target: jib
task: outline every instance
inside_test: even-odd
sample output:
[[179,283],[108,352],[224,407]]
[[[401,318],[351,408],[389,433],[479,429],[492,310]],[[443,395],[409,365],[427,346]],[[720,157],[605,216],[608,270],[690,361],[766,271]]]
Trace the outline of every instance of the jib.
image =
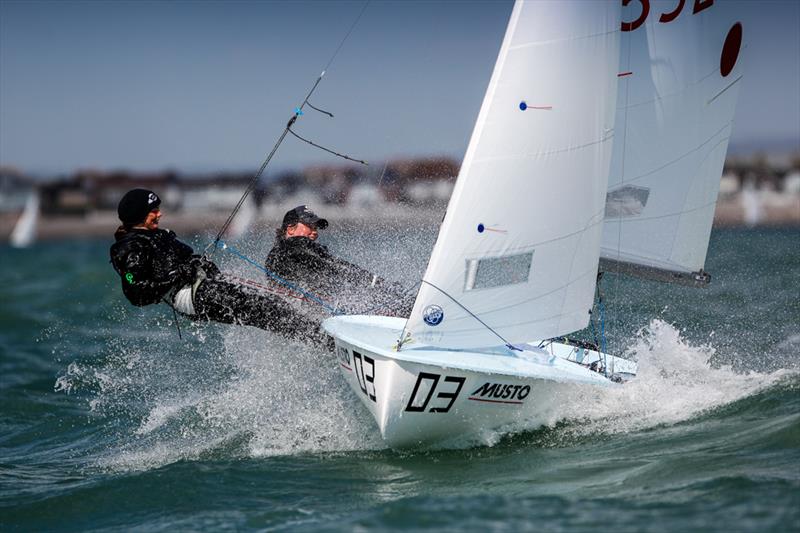
[[488,397],[492,398],[514,400],[524,400],[530,393],[530,385],[515,385],[495,383],[488,382],[472,393],[472,396]]

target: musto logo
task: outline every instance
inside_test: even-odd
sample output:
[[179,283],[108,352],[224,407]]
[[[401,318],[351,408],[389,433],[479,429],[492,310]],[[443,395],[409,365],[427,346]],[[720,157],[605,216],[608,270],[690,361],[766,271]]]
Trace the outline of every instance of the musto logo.
[[479,388],[470,395],[469,400],[493,403],[518,404],[522,404],[524,399],[530,394],[530,385],[516,385],[486,382]]
[[423,313],[423,319],[425,323],[431,326],[437,326],[443,321],[444,315],[443,309],[437,305],[430,305],[426,307]]

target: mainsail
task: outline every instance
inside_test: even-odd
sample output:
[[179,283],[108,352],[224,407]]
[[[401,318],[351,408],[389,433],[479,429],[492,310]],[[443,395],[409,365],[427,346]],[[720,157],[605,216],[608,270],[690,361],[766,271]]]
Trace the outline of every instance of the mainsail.
[[703,271],[723,165],[731,130],[741,71],[739,56],[743,29],[733,16],[731,2],[665,1],[630,2],[623,10],[623,28],[620,47],[620,75],[614,145],[606,206],[600,269],[625,272],[668,281],[704,284],[708,278]]
[[619,55],[620,13],[618,1],[539,1],[516,3],[441,229],[404,335],[404,347],[423,345],[456,348],[488,347],[562,335],[587,326],[594,293],[612,145]]

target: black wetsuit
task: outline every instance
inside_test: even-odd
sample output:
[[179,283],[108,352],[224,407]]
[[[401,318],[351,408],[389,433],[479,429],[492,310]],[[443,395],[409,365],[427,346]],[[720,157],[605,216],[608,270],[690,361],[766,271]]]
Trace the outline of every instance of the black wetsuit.
[[265,266],[267,270],[321,299],[341,312],[349,314],[372,314],[407,317],[410,313],[414,300],[414,294],[409,294],[399,284],[387,281],[358,266],[332,255],[326,247],[306,237],[279,238],[265,260]]
[[174,232],[166,230],[131,229],[118,231],[110,251],[112,265],[121,277],[123,292],[130,302],[139,307],[165,301],[171,305],[174,293],[184,287],[196,285],[193,301],[195,313],[188,316],[192,319],[253,326],[278,333],[291,338],[296,338],[320,344],[328,344],[328,339],[319,330],[319,323],[301,316],[279,297],[252,289],[225,279],[214,264],[194,254],[192,248],[178,240]]

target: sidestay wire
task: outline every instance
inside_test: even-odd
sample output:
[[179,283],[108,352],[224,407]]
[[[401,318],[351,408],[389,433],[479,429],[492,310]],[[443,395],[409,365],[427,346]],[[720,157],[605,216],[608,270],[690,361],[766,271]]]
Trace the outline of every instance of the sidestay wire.
[[[501,340],[507,348],[516,351],[522,351],[521,349],[513,345],[471,311],[448,293],[434,284],[423,279],[420,283],[423,283],[431,286],[446,296],[487,329]],[[401,339],[398,344],[398,351],[402,345],[405,332],[405,327],[401,335]]]
[[353,31],[363,15],[371,1],[367,0],[362,8],[359,14],[338,46],[299,107],[295,108],[294,114],[289,120],[282,133],[256,173],[250,180],[241,197],[212,242],[204,249],[203,256],[207,257],[216,251],[223,235],[244,203],[248,195],[254,188],[262,174],[284,140],[287,134],[291,133],[306,142],[340,157],[365,164],[364,162],[327,149],[300,137],[291,130],[291,126],[296,122],[298,117],[303,115],[303,110],[306,105],[333,118],[333,114],[315,107],[308,102],[310,98],[317,88],[326,72]]
[[324,70],[319,76],[300,107],[296,108],[293,116],[291,117],[279,138],[257,172],[249,182],[244,192],[217,234],[213,242],[208,245],[204,251],[204,256],[208,257],[210,249],[214,253],[223,235],[240,209],[249,194],[254,188],[263,172],[281,144],[289,132],[290,128],[302,113],[302,109],[306,104],[308,99],[316,89],[325,73]]
[[[600,316],[600,351],[602,355],[605,376],[608,377],[607,350],[605,328],[605,310],[601,285],[603,277],[603,273],[599,272],[596,280],[597,300],[598,309]],[[593,318],[589,317],[592,322],[592,327],[594,331],[594,325]]]
[[[339,157],[348,160],[359,163],[365,165],[369,165],[366,161],[357,159],[335,151],[331,150],[320,145],[301,136],[295,132],[289,127],[287,131],[300,140],[315,147]],[[320,112],[328,113],[324,111]],[[312,106],[309,104],[310,107],[314,107]]]

